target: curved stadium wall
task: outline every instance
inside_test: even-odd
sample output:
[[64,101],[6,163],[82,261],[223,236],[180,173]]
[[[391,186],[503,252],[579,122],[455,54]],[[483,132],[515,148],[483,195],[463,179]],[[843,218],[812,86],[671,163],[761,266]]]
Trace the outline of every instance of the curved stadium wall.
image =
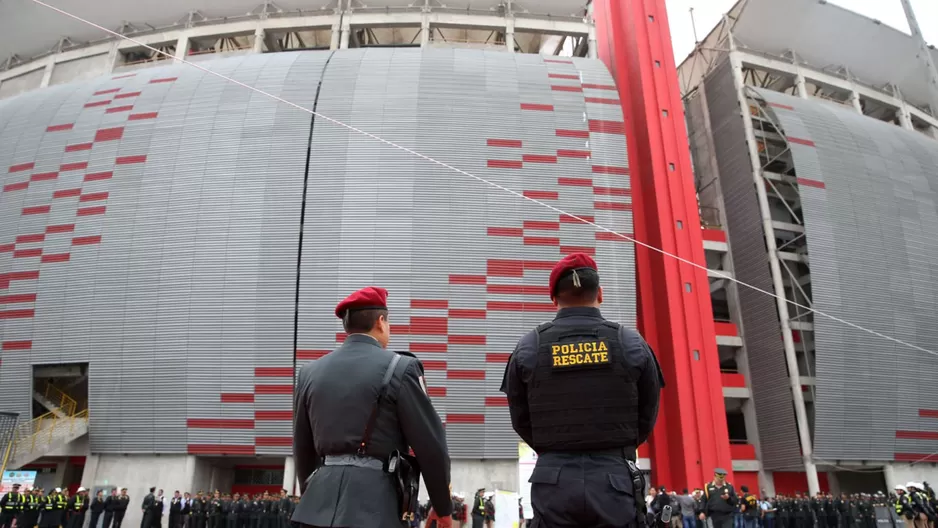
[[[630,325],[636,320],[633,246],[561,214],[195,69],[179,64],[52,87],[0,101],[0,343],[0,405],[28,416],[31,406],[31,370],[34,365],[88,363],[89,370],[90,449],[93,453],[290,454],[294,370],[332,349],[343,337],[332,307],[348,292],[373,283],[389,288],[394,348],[412,350],[424,360],[432,400],[446,423],[452,456],[464,458],[516,458],[517,442],[499,386],[507,357],[521,333],[552,316],[546,286],[550,265],[568,251],[594,252],[602,270],[606,315]],[[200,63],[205,67],[620,232],[632,233],[631,201],[622,111],[609,73],[599,61],[468,50],[360,49],[251,55]]]

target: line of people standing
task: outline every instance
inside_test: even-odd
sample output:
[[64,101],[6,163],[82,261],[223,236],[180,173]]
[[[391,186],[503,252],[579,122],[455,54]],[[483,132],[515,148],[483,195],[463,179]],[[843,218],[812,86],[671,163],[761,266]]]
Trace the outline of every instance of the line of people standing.
[[89,501],[86,488],[79,487],[76,494],[70,497],[67,490],[55,487],[47,496],[42,489],[37,487],[28,492],[20,493],[20,484],[14,484],[11,491],[0,500],[0,528],[12,528],[14,520],[17,528],[83,528],[87,511],[91,510],[92,527],[96,525],[100,515],[104,514],[104,528],[116,528],[120,528],[129,499],[126,495],[126,490],[122,491],[123,499],[115,493],[105,500],[100,492],[95,500]]
[[[181,494],[177,490],[169,501],[168,528],[289,528],[291,516],[300,498],[287,496],[287,490],[281,490],[279,498],[266,492],[252,496],[235,493],[231,495],[216,491],[211,496],[200,491],[193,498],[189,492]],[[162,490],[157,491],[155,486],[144,499],[141,506],[143,517],[140,528],[161,528],[165,504]]]

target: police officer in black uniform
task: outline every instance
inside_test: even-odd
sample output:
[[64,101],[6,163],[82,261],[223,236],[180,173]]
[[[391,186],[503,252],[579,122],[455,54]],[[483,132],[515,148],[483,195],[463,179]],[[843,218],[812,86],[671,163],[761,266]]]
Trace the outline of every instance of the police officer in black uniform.
[[513,428],[539,455],[531,479],[531,500],[534,512],[533,526],[543,528],[583,526],[606,528],[634,526],[644,518],[644,481],[634,462],[637,447],[647,439],[655,424],[663,381],[654,353],[637,332],[603,318],[600,307],[603,300],[597,265],[591,256],[576,252],[564,258],[550,271],[549,294],[559,309],[553,321],[541,325],[521,338],[507,364],[501,389],[507,396]]
[[727,471],[721,468],[714,468],[714,480],[704,485],[703,509],[700,518],[710,517],[712,528],[732,528],[734,520],[734,516],[739,500],[734,487],[726,481]]
[[[387,306],[387,290],[370,286],[354,293],[338,304],[335,312],[349,336],[338,349],[303,367],[298,376],[295,399],[294,454],[303,498],[291,517],[294,522],[317,527],[328,526],[355,528],[397,528],[401,526],[401,506],[392,477],[383,470],[392,451],[406,454],[411,447],[419,463],[433,509],[441,516],[440,528],[451,526],[450,463],[443,426],[427,394],[419,360],[387,350],[390,333]],[[375,404],[386,375],[390,375],[386,392],[377,408]],[[364,442],[368,423],[374,423],[368,442]],[[370,417],[375,408],[374,422]]]

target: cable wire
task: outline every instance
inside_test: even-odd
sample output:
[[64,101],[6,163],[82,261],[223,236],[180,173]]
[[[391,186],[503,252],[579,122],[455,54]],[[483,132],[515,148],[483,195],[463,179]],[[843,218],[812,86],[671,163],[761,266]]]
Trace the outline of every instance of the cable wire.
[[747,288],[786,302],[792,305],[855,329],[931,355],[938,356],[938,352],[915,345],[785,298],[715,270],[711,270],[707,267],[608,228],[516,191],[411,149],[357,128],[308,108],[302,106],[199,65],[174,56],[144,43],[39,0],[28,0],[34,3],[119,38],[123,39],[214,76],[310,114],[319,118],[420,158],[488,185],[563,215],[567,216],[633,243]]

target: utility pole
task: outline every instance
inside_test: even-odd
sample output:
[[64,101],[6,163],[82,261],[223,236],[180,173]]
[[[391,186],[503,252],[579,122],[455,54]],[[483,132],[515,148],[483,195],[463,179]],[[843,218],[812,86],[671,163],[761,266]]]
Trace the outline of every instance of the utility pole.
[[919,49],[919,57],[924,63],[926,76],[930,97],[931,115],[938,117],[938,70],[937,70],[929,48],[920,29],[911,4],[911,0],[900,0],[903,6],[910,27],[911,33],[918,45]]

